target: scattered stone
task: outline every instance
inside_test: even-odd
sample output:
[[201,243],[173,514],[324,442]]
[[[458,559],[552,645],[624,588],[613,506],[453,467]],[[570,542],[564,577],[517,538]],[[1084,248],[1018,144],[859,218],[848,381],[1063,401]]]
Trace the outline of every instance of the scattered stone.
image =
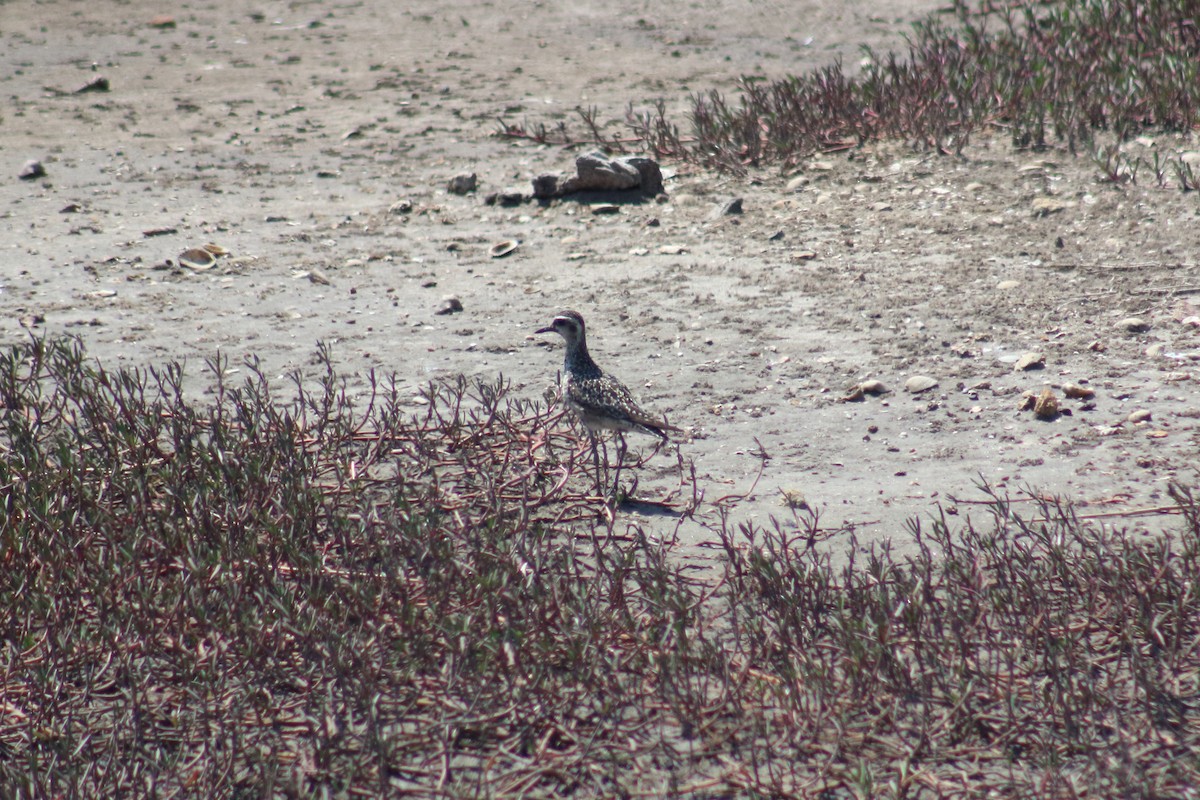
[[1013,371],[1018,372],[1043,369],[1045,365],[1045,361],[1044,354],[1037,352],[1028,352],[1019,357],[1015,363]]
[[620,213],[620,206],[613,204],[595,204],[590,207],[592,215],[615,215]]
[[687,251],[685,247],[681,245],[674,245],[666,244],[659,247],[657,253],[664,255],[681,255],[686,253]]
[[833,162],[817,160],[808,163],[807,168],[812,171],[817,171],[826,172],[831,171],[835,168]]
[[390,215],[397,216],[410,214],[413,209],[413,204],[411,200],[406,198],[395,202],[389,206],[388,211]]
[[1200,316],[1192,315],[1194,316],[1189,316],[1182,319],[1181,322],[1184,326],[1195,327],[1200,327]]
[[102,299],[111,298],[117,296],[117,292],[115,290],[107,289],[102,289],[100,290],[96,290],[88,293],[87,297],[95,299]]
[[916,394],[921,393],[938,386],[938,381],[931,377],[922,375],[918,375],[909,378],[905,384],[905,390],[910,393]]
[[709,215],[709,220],[717,220],[725,216],[739,215],[743,213],[743,198],[740,197],[731,199],[718,205]]
[[25,328],[31,328],[43,324],[45,320],[44,314],[36,313],[31,314],[26,314],[19,317],[18,321],[21,326]]
[[794,262],[813,260],[817,258],[817,254],[815,251],[807,250],[800,251],[797,251],[790,254],[790,259]]
[[849,390],[848,394],[838,399],[838,402],[862,402],[865,398],[865,394],[860,385],[856,385]]
[[1128,317],[1119,321],[1115,326],[1130,333],[1143,333],[1149,331],[1151,327],[1151,324],[1139,317]]
[[521,190],[514,188],[507,188],[499,192],[491,193],[485,196],[485,205],[498,205],[504,207],[513,207],[523,204],[528,198]]
[[177,260],[180,266],[197,271],[204,271],[212,268],[216,262],[215,254],[204,248],[191,248],[179,254]]
[[172,29],[176,27],[176,21],[174,17],[167,15],[160,15],[154,17],[147,23],[149,27],[156,29]]
[[1032,202],[1033,216],[1037,218],[1042,218],[1062,211],[1069,206],[1067,203],[1054,197],[1039,197]]
[[798,175],[789,180],[786,185],[786,191],[791,192],[798,192],[811,181],[807,175]]
[[1077,384],[1068,382],[1062,385],[1062,391],[1067,398],[1074,399],[1090,400],[1095,397],[1095,391],[1089,387],[1085,387]]
[[1138,409],[1140,410],[1135,410],[1128,415],[1127,419],[1129,423],[1134,424],[1144,423],[1150,421],[1152,418],[1152,412],[1147,409]]
[[331,285],[330,279],[320,270],[315,268],[308,272],[307,277],[311,283],[321,285]]
[[557,197],[561,194],[560,187],[561,176],[556,173],[546,173],[536,177],[532,180],[533,192],[533,198],[541,200]]
[[105,77],[97,75],[72,92],[78,94],[93,92],[108,92],[110,88],[109,80]]
[[889,390],[882,381],[875,379],[869,379],[853,386],[849,391],[847,395],[839,399],[839,402],[860,402],[864,400],[867,395],[877,396],[888,392]]
[[490,258],[502,258],[508,256],[520,246],[518,240],[503,240],[492,245],[489,251]]
[[996,289],[1000,291],[1009,291],[1020,286],[1020,281],[1014,280],[1005,280],[1000,282],[996,285]]
[[872,204],[872,211],[878,212],[889,211],[893,209],[893,206],[889,203],[885,201],[880,201]]
[[144,237],[150,238],[159,236],[172,235],[177,233],[177,229],[172,227],[165,227],[161,228],[155,228],[142,231]]
[[19,180],[34,180],[46,176],[46,172],[44,167],[40,161],[35,160],[31,160],[26,162],[18,174]]
[[447,184],[447,189],[451,194],[460,195],[464,195],[475,192],[477,188],[477,174],[473,173],[461,173],[452,177]]
[[457,296],[451,295],[444,297],[440,308],[434,313],[437,315],[448,315],[461,312],[464,310],[463,304]]
[[1060,412],[1058,400],[1051,389],[1045,388],[1037,397],[1032,408],[1036,417],[1040,419],[1048,420],[1056,418]]
[[779,241],[783,239],[785,235],[784,231],[780,229],[771,234],[768,238],[769,241]]
[[639,188],[644,195],[664,199],[663,173],[659,164],[654,159],[638,156],[629,156],[621,159],[626,163],[635,168],[639,174]]

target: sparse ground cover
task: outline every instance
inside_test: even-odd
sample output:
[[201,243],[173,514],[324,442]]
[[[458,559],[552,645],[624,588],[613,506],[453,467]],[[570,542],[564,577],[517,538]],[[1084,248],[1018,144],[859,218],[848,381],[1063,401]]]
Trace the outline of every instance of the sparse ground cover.
[[1063,498],[993,497],[986,527],[913,523],[916,555],[900,559],[883,546],[836,556],[812,513],[762,526],[732,523],[738,498],[708,498],[681,466],[677,514],[702,521],[715,554],[707,572],[672,558],[673,545],[587,493],[586,450],[550,409],[510,398],[503,383],[431,385],[423,413],[403,411],[385,379],[368,410],[352,407],[331,364],[311,384],[298,377],[293,398],[276,397],[260,372],[229,385],[214,362],[215,397],[199,407],[181,401],[178,365],[145,372],[108,372],[87,361],[76,341],[35,341],[7,352],[0,366],[3,408],[3,723],[0,727],[0,776],[7,796],[224,795],[347,796],[409,792],[434,796],[884,796],[1185,797],[1200,781],[1196,716],[1200,685],[1200,503],[1178,486],[1178,533],[1161,539],[1134,538],[1081,521]]

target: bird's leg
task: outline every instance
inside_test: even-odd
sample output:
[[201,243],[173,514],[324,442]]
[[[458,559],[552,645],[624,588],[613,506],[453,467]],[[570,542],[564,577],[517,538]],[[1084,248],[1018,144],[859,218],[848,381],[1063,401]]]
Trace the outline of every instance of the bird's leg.
[[590,431],[588,433],[591,445],[595,470],[596,492],[598,496],[603,496],[599,451],[599,444],[597,435]]
[[627,446],[622,432],[616,432],[617,452],[616,467],[612,490],[612,497],[617,501],[620,490],[619,480],[624,460],[627,450]]

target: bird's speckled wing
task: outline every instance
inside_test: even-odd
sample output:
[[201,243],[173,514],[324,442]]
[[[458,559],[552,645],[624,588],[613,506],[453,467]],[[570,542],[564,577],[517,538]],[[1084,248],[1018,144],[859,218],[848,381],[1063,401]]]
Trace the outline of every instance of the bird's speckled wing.
[[592,429],[634,430],[666,438],[665,431],[679,429],[651,416],[638,406],[628,388],[610,375],[603,374],[598,377],[580,378],[568,376],[565,394],[568,406],[577,414],[585,425]]

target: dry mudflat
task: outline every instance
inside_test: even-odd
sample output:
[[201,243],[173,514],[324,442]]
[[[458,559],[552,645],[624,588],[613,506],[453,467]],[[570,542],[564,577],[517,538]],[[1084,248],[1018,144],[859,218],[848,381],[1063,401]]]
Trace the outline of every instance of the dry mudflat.
[[[981,482],[1017,497],[1027,490],[1071,498],[1083,514],[1152,532],[1171,528],[1169,481],[1196,485],[1200,422],[1200,199],[1172,188],[1102,183],[1091,160],[1062,151],[1015,151],[1000,131],[952,158],[896,142],[816,156],[787,174],[765,169],[734,177],[665,162],[667,196],[600,214],[573,200],[489,207],[483,197],[548,171],[566,171],[583,149],[494,136],[500,125],[568,125],[584,139],[576,107],[591,108],[604,126],[662,97],[685,129],[689,92],[734,91],[738,75],[782,76],[840,60],[852,69],[861,47],[900,48],[909,22],[936,7],[929,2],[688,3],[503,4],[470,0],[412,10],[399,3],[194,2],[169,11],[156,3],[79,3],[60,0],[3,5],[0,208],[0,340],[6,347],[36,335],[74,334],[106,365],[139,367],[183,358],[198,398],[209,382],[204,359],[257,357],[278,378],[310,364],[317,341],[327,341],[352,391],[363,391],[368,371],[392,372],[415,403],[422,382],[458,374],[509,379],[517,396],[541,397],[561,364],[561,341],[531,333],[570,306],[590,321],[592,354],[688,433],[678,444],[709,497],[750,492],[741,512],[762,521],[802,498],[828,528],[852,527],[861,539],[904,538],[906,520],[947,511],[953,521],[980,514]],[[651,495],[672,482],[672,457],[659,455],[644,471],[640,490]],[[206,270],[180,267],[178,254],[210,242],[229,252]],[[1021,396],[1050,389],[1061,413],[1040,419]],[[480,189],[465,196],[447,192],[449,178],[476,172]],[[17,179],[31,158],[46,168],[40,179]],[[876,380],[889,391],[859,397],[853,389]],[[488,251],[504,239],[520,245],[503,259]],[[438,315],[449,295],[461,300],[462,312]],[[75,91],[101,77],[108,91]],[[1195,147],[1163,136],[1160,147]],[[741,214],[719,213],[735,197]]]

